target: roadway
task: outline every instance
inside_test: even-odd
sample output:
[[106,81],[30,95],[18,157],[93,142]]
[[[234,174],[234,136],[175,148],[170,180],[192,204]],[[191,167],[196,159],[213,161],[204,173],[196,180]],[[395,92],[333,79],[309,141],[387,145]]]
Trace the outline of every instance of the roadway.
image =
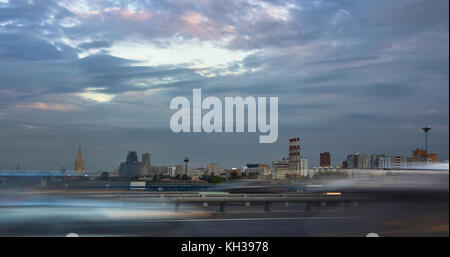
[[0,197],[0,236],[64,236],[69,233],[76,233],[82,236],[151,236],[168,237],[172,236],[193,237],[203,237],[220,236],[231,237],[240,236],[244,237],[271,236],[364,236],[369,233],[377,233],[381,236],[449,236],[448,198],[430,201],[412,201],[398,200],[361,203],[345,208],[341,202],[332,205],[314,204],[309,211],[305,207],[305,203],[274,203],[269,212],[264,211],[264,204],[252,204],[248,206],[237,203],[227,205],[225,212],[219,212],[219,204],[210,204],[206,207],[199,203],[182,204],[176,213],[173,203],[155,203],[143,202],[141,197],[114,198],[98,195],[73,196],[49,195],[15,195],[11,199],[11,195]]

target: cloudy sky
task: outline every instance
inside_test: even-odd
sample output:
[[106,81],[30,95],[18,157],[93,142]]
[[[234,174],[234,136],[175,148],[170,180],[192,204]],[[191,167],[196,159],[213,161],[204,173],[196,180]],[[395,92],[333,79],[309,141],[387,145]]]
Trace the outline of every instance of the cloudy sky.
[[[317,165],[320,152],[330,151],[333,164],[339,164],[351,152],[409,155],[413,149],[424,146],[424,135],[420,128],[426,125],[432,127],[429,137],[429,149],[439,154],[439,160],[448,160],[449,134],[449,0],[430,0],[276,1],[236,0],[150,1],[64,0],[60,1],[16,0],[0,0],[0,169],[15,169],[18,163],[22,169],[72,169],[78,145],[82,146],[87,170],[113,170],[123,161],[128,150],[150,151],[153,164],[179,164],[188,155],[194,167],[214,161],[224,167],[237,167],[246,163],[266,163],[288,156],[288,138],[302,137],[302,155],[310,160],[310,166]],[[189,133],[174,134],[169,127],[171,113],[169,102],[175,96],[192,97],[192,88],[201,88],[204,96],[279,96],[279,138],[275,144],[258,144],[258,133]]]

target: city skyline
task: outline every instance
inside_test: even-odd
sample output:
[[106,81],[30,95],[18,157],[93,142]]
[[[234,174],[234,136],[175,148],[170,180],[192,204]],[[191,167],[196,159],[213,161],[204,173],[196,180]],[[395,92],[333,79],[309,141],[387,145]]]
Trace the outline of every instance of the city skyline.
[[[310,163],[306,166],[310,168],[315,167],[339,167],[343,161],[347,162],[349,157],[355,154],[361,154],[365,156],[368,166],[365,168],[373,168],[372,157],[375,156],[382,156],[387,158],[402,157],[406,165],[406,156],[409,160],[409,155],[400,155],[396,154],[388,155],[390,154],[385,155],[385,152],[369,153],[369,154],[357,152],[347,153],[347,158],[331,161],[332,159],[333,153],[327,152],[320,152],[319,154],[318,163]],[[138,151],[130,149],[125,162],[130,162],[130,154],[133,154],[133,162],[142,166],[143,170],[141,172],[145,173],[150,172],[150,167],[156,166],[154,167],[163,166],[168,167],[176,165],[181,165],[181,162],[163,163],[156,163],[156,165],[150,165],[150,153],[146,151],[141,152],[142,154],[142,158],[139,162]],[[300,137],[289,138],[289,147],[288,154],[279,158],[280,159],[287,159],[294,154],[306,159],[308,164],[310,159],[304,156],[301,153],[300,149],[302,149]],[[82,157],[81,144],[78,148],[77,156],[75,159],[75,166],[74,171],[84,171],[84,160]],[[213,160],[208,162],[200,163],[194,163],[193,168],[205,168],[211,164],[215,164]],[[240,168],[245,164],[252,163],[247,161],[242,160],[239,164],[232,167],[218,164],[221,168]],[[418,152],[423,151],[431,155],[436,155],[436,153],[426,152],[424,147],[418,147],[411,150],[413,156]],[[108,172],[120,171],[123,164],[122,162],[116,168],[112,169],[100,168],[95,170],[100,171],[110,171]],[[267,164],[264,161],[254,161],[253,163]],[[437,159],[432,162],[439,161],[449,161],[447,160]],[[61,166],[61,169],[66,170],[65,166]],[[185,162],[188,157],[184,157],[183,161]],[[17,164],[17,170],[20,165],[21,164]],[[0,170],[9,170],[7,169],[2,169],[0,166]],[[276,161],[278,159],[275,159],[270,162]],[[322,166],[322,162],[326,163]],[[57,169],[49,169],[53,171]],[[292,150],[296,151],[295,154]],[[300,164],[296,164],[297,167]],[[295,168],[299,170],[299,167]],[[33,170],[39,170],[38,168]],[[94,171],[94,169],[89,170]],[[325,164],[329,163],[329,165]]]
[[[378,154],[409,156],[413,149],[424,147],[423,127],[428,126],[432,128],[428,135],[428,150],[439,155],[440,160],[449,160],[449,45],[448,0],[354,1],[333,2],[315,1],[199,1],[195,4],[167,1],[150,2],[80,1],[29,1],[1,0],[0,5],[0,160],[0,169],[16,170],[18,163],[21,169],[43,170],[74,167],[74,149],[82,144],[85,168],[89,170],[115,169],[130,149],[151,153],[155,165],[177,163],[187,155],[192,159],[192,166],[214,162],[227,167],[238,167],[243,163],[267,163],[287,156],[286,143],[290,137],[302,136],[302,155],[309,159],[310,166],[318,165],[320,152],[330,152],[332,165],[340,165],[349,153]],[[269,145],[258,143],[258,135],[246,133],[209,134],[205,133],[175,134],[170,129],[170,100],[177,95],[191,98],[193,88],[200,88],[204,97],[215,96],[221,99],[226,96],[279,97],[278,141]]]

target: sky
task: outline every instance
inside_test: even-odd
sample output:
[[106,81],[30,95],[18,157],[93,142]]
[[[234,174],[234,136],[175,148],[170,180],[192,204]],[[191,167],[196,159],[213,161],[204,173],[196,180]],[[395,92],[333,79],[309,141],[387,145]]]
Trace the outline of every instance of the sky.
[[[328,1],[320,0],[278,1],[233,0],[159,1],[118,1],[96,0],[26,1],[0,0],[0,169],[50,170],[71,169],[80,144],[88,170],[114,170],[125,158],[128,151],[150,152],[153,165],[174,165],[183,163],[184,156],[190,156],[192,168],[218,162],[223,168],[239,167],[247,163],[269,163],[288,156],[288,138],[301,137],[301,155],[309,160],[309,167],[317,165],[320,152],[330,151],[332,164],[338,165],[352,152],[410,156],[413,149],[424,146],[424,132],[420,129],[426,125],[432,128],[428,140],[430,152],[438,153],[440,160],[449,160],[449,2],[445,0],[356,0]],[[201,88],[203,96],[252,96],[279,97],[279,135],[276,144],[259,144],[259,133],[172,133],[169,124],[173,111],[169,107],[171,99],[179,95],[192,99],[192,88]]]

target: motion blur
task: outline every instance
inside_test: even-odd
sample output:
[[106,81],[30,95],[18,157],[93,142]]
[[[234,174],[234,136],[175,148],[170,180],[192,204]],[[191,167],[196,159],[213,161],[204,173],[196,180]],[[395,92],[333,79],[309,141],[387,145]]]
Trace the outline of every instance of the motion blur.
[[[0,197],[0,236],[63,236],[73,233],[82,236],[231,236],[237,233],[243,236],[364,236],[370,233],[376,233],[381,236],[448,236],[448,205],[449,173],[444,164],[444,169],[423,170],[384,170],[351,170],[348,178],[319,177],[308,182],[238,179],[222,183],[205,185],[156,183],[141,184],[134,182],[122,187],[124,181],[111,181],[102,188],[92,182],[90,188],[75,187],[76,181],[87,177],[46,173],[10,174],[3,173]],[[57,179],[61,182],[44,187],[40,184],[43,179]]]

